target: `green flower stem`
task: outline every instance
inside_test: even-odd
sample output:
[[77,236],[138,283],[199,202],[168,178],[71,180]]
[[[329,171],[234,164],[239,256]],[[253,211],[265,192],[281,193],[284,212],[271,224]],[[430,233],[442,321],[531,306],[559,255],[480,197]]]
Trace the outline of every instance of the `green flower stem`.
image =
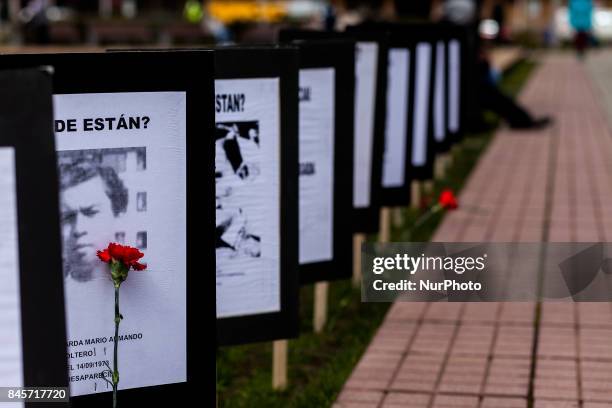
[[113,408],[117,408],[117,393],[119,380],[118,363],[118,338],[119,326],[121,319],[119,308],[119,295],[120,283],[114,282],[115,294],[115,317],[114,321],[115,323],[114,346],[114,352],[113,371],[112,375],[113,393]]
[[427,212],[418,218],[411,229],[408,232],[407,236],[409,241],[413,238],[412,237],[413,233],[417,230],[427,221],[435,214],[442,210],[442,206],[440,204],[436,204]]

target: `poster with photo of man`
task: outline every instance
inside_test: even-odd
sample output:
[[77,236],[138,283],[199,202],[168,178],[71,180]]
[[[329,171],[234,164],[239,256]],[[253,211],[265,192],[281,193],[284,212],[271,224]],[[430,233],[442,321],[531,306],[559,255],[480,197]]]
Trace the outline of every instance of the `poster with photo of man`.
[[[65,293],[66,341],[62,342],[62,359],[68,366],[62,375],[69,380],[71,406],[92,408],[111,406],[113,394],[102,376],[113,362],[114,334],[114,290],[108,269],[95,256],[95,252],[113,242],[141,248],[147,268],[143,271],[132,271],[121,287],[118,357],[120,377],[118,397],[119,405],[186,405],[196,390],[208,407],[215,403],[215,385],[203,380],[215,375],[214,353],[209,353],[199,342],[199,331],[203,325],[213,326],[216,319],[214,282],[214,183],[199,183],[199,179],[212,180],[214,175],[214,59],[212,50],[139,52],[122,50],[122,52],[6,55],[0,62],[0,68],[45,67],[53,94],[53,111],[49,118],[52,147],[52,184],[56,189],[56,198],[47,193],[44,199],[34,200],[41,211],[51,208],[59,223],[54,229],[58,242],[56,250],[60,265],[58,276]],[[36,187],[42,189],[45,178],[36,176]],[[30,98],[28,107],[39,99]]]
[[119,358],[121,365],[120,389],[126,389],[186,381],[186,160],[186,92],[126,92],[122,93],[56,94],[54,100],[60,199],[61,226],[63,245],[63,267],[67,310],[69,375],[71,394],[75,396],[108,391],[109,387],[101,376],[106,361],[113,363],[112,316],[100,317],[103,310],[111,311],[113,290],[108,274],[108,266],[97,259],[96,251],[114,242],[136,247],[142,251],[149,268],[143,272],[132,272],[121,288],[121,311],[124,318],[121,323]]

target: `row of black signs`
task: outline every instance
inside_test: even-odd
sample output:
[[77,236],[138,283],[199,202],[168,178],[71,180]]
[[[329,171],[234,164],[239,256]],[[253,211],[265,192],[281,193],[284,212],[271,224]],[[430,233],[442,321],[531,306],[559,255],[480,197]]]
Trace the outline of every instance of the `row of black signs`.
[[121,290],[120,398],[125,403],[185,401],[213,384],[214,353],[208,342],[224,345],[297,336],[299,283],[346,278],[351,274],[351,234],[376,231],[380,206],[409,204],[409,181],[430,178],[434,153],[447,150],[461,135],[463,31],[449,26],[377,26],[355,27],[345,34],[287,31],[280,35],[285,45],[194,50],[109,52],[96,54],[10,55],[0,56],[0,282],[0,338],[4,339],[0,362],[0,386],[70,386],[71,402],[79,407],[110,404],[109,388],[100,374],[111,360],[113,289],[104,266],[94,255],[112,241],[136,246],[144,252],[147,271],[131,273]]

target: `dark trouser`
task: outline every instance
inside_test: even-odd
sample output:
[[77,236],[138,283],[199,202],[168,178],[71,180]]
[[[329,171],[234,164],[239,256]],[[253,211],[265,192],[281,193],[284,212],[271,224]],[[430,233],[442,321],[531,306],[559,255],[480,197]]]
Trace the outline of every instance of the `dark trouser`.
[[478,96],[480,99],[481,108],[484,110],[489,110],[494,112],[506,121],[510,126],[517,127],[528,126],[534,121],[527,111],[520,106],[510,97],[505,94],[495,85],[491,83],[485,82],[486,83],[481,83]]
[[585,31],[578,31],[576,34],[574,39],[575,45],[576,50],[579,56],[583,55],[587,47],[589,39],[588,33]]

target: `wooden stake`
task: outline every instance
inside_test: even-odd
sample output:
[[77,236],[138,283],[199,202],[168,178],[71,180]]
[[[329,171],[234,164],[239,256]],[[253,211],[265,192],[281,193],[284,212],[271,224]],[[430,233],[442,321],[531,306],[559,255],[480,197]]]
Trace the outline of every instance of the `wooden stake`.
[[273,342],[273,359],[272,386],[274,390],[282,391],[282,390],[286,389],[287,383],[287,364],[288,344],[288,340],[278,340]]
[[323,330],[327,320],[328,294],[329,282],[316,282],[314,289],[315,289],[314,296],[314,306],[313,325],[315,333],[321,333]]
[[461,152],[461,148],[462,149],[460,144],[454,144],[451,148],[450,152],[451,160],[452,161],[454,157],[458,156]]
[[379,240],[380,243],[384,243],[389,242],[390,238],[390,207],[382,207],[380,211],[380,217]]
[[360,288],[362,275],[361,262],[361,249],[362,245],[366,240],[366,234],[361,233],[357,233],[353,235],[353,272],[352,281],[353,287]]
[[453,156],[451,151],[447,151],[449,152],[445,153],[445,166],[447,171],[452,167],[453,161]]
[[444,154],[441,154],[436,156],[434,163],[434,178],[438,180],[442,180],[445,176],[446,166]]
[[411,206],[414,208],[420,208],[421,204],[421,186],[419,181],[417,180],[412,180],[411,187]]
[[393,217],[393,225],[396,227],[401,227],[403,224],[403,218],[402,207],[394,207],[392,213]]

